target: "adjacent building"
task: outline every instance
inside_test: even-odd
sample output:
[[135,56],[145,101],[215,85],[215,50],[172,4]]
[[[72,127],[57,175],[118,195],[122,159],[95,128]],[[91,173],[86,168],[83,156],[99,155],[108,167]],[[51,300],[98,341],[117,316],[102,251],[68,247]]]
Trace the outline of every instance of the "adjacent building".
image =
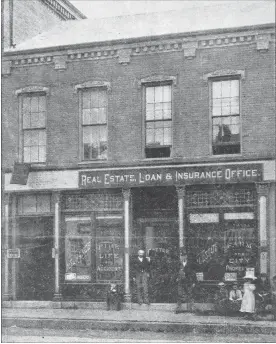
[[[215,21],[203,24],[197,29],[190,18],[188,24],[184,20],[190,14],[177,13],[168,22],[168,16],[161,19],[160,15],[110,18],[97,21],[85,20],[53,29],[6,52],[3,59],[2,118],[3,165],[5,177],[5,248],[19,257],[6,259],[4,298],[18,300],[103,300],[106,286],[111,280],[121,284],[127,301],[135,300],[131,266],[131,260],[139,248],[144,248],[152,260],[151,294],[152,302],[175,302],[173,273],[180,255],[185,252],[193,259],[199,282],[197,302],[212,301],[212,290],[219,281],[242,280],[246,269],[253,268],[256,274],[264,273],[271,277],[276,274],[275,195],[275,102],[274,96],[275,28],[273,23],[220,28],[213,27]],[[15,170],[19,167],[30,171],[18,179]]]
[[73,20],[77,20],[86,18],[80,11],[67,0],[33,0],[29,1],[15,0],[2,0],[2,30],[3,38],[2,43],[4,49],[15,46],[20,43],[37,35],[64,21]]

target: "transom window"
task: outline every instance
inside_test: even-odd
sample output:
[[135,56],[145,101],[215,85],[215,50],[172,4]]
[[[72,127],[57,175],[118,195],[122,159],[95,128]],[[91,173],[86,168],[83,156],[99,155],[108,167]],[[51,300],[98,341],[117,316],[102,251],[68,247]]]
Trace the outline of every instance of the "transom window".
[[81,103],[82,121],[83,153],[82,160],[93,160],[98,159],[102,160],[107,159],[107,93],[105,89],[101,88],[92,88],[90,89],[86,89],[81,92]]
[[37,163],[46,161],[46,96],[43,94],[33,94],[29,95],[22,95],[22,117],[23,139],[23,161],[27,163]]
[[212,118],[212,147],[214,155],[232,154],[236,154],[240,153],[240,81],[237,79],[232,79],[230,80],[221,80],[212,82],[212,100],[211,104]]
[[146,86],[146,143],[145,152],[146,158],[157,158],[170,157],[171,153],[172,141],[172,136],[171,132],[172,128],[172,92],[171,85],[160,85],[156,86]]

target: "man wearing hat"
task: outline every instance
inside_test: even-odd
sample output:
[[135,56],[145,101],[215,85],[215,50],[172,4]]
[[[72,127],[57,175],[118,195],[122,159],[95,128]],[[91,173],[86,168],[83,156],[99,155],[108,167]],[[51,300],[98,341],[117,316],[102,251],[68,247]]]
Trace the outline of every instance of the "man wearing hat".
[[228,294],[225,283],[224,282],[220,282],[218,285],[219,289],[216,293],[215,296],[214,305],[215,303],[215,308],[216,312],[222,315],[226,315],[227,311]]
[[244,293],[241,305],[240,312],[244,313],[244,317],[250,319],[255,320],[255,298],[254,291],[256,288],[254,284],[252,282],[257,279],[256,278],[254,274],[254,268],[248,268],[244,277],[245,281],[244,286]]
[[195,286],[197,280],[195,271],[192,262],[188,261],[188,256],[186,252],[187,251],[183,251],[180,257],[180,265],[178,273],[177,282],[177,306],[175,312],[177,314],[182,312],[181,305],[184,300],[187,304],[187,311],[192,311],[193,295],[193,290]]
[[150,258],[145,256],[145,251],[141,249],[138,252],[138,257],[136,256],[133,262],[133,266],[135,274],[135,276],[132,280],[136,281],[137,293],[137,298],[140,306],[143,302],[149,305],[148,284],[148,280],[150,276]]

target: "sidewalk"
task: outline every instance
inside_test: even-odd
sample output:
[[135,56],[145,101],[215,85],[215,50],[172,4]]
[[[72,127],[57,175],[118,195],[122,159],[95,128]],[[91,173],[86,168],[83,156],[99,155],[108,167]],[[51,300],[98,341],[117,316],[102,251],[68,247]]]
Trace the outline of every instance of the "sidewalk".
[[36,328],[63,329],[67,328],[76,329],[122,330],[165,332],[174,332],[213,333],[237,333],[276,334],[276,322],[268,320],[251,321],[242,319],[239,317],[226,317],[214,315],[195,314],[189,313],[174,314],[171,310],[151,310],[151,306],[142,305],[140,309],[133,309],[117,311],[108,311],[101,309],[50,309],[46,308],[42,309],[18,308],[2,308],[2,326],[7,327],[14,326],[28,328]]

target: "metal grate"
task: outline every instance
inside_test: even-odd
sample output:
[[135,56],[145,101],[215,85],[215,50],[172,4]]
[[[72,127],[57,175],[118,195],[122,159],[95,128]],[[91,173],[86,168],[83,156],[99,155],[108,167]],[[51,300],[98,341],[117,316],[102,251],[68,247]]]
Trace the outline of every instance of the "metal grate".
[[253,206],[255,203],[255,194],[254,190],[244,189],[240,189],[238,190],[225,190],[191,191],[187,191],[187,207],[193,207],[216,206],[242,206],[240,205],[249,206]]
[[89,210],[93,211],[98,210],[123,210],[123,196],[120,194],[98,194],[95,193],[91,194],[76,194],[68,195],[64,196],[64,210]]

